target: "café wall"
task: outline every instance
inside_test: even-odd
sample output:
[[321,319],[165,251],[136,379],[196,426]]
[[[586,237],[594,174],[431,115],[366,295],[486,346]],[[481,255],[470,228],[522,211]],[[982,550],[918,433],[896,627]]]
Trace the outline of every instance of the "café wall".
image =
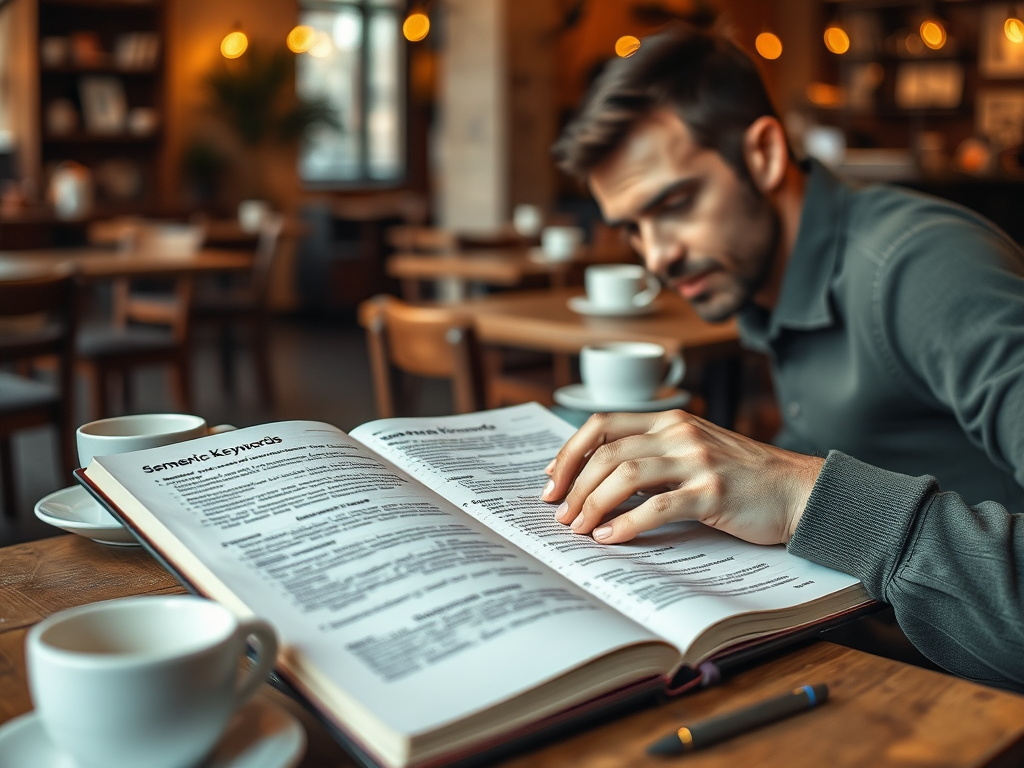
[[[163,161],[161,196],[165,203],[172,205],[180,200],[182,188],[181,164],[183,152],[194,136],[221,130],[218,124],[204,110],[205,98],[204,77],[213,67],[224,65],[219,49],[221,39],[238,25],[249,38],[251,45],[260,45],[265,48],[282,45],[285,37],[297,21],[297,5],[290,0],[175,0],[169,4],[167,26],[167,82],[165,138],[166,144]],[[267,167],[263,169],[264,178],[269,180],[269,195],[277,205],[285,210],[294,210],[300,194],[293,152],[277,152],[260,159]],[[245,180],[230,172],[225,180],[228,200],[244,196]]]

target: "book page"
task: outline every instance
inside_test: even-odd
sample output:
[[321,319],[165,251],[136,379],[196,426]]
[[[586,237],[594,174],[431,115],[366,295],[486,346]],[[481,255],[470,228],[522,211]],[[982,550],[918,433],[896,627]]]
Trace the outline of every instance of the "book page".
[[553,518],[555,506],[538,499],[547,479],[542,470],[576,430],[537,403],[450,417],[383,420],[360,426],[352,434],[526,551],[684,651],[707,628],[728,617],[752,611],[792,607],[859,583],[852,577],[788,554],[783,546],[770,547],[755,545],[696,523],[676,523],[641,535],[628,544],[602,545],[588,535],[579,535]]
[[273,623],[288,653],[296,652],[401,734],[417,734],[489,706],[619,647],[656,638],[580,590],[338,430],[313,422],[287,422],[251,428],[146,451],[95,459],[111,475],[251,611]]

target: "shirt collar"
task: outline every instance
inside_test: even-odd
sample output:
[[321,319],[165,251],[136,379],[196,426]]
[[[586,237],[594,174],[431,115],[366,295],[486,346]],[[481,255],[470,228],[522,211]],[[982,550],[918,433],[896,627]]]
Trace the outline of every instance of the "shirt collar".
[[816,160],[811,159],[798,236],[786,268],[777,304],[770,314],[754,306],[747,307],[740,315],[741,326],[753,336],[765,340],[775,340],[782,329],[813,330],[830,326],[835,321],[829,297],[830,284],[843,242],[848,187]]

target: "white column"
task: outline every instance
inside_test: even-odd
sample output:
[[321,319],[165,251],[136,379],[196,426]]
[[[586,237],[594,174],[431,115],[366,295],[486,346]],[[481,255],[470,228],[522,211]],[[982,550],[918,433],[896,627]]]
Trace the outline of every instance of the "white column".
[[448,0],[444,3],[443,48],[440,80],[438,154],[435,170],[439,224],[459,230],[487,230],[502,226],[508,219],[506,149],[506,121],[505,24],[504,0]]

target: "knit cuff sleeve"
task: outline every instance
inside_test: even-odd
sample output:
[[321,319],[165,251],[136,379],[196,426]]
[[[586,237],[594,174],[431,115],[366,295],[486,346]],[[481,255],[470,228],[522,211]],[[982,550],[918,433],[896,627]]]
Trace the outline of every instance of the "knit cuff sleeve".
[[873,467],[837,451],[830,451],[813,488],[802,517],[787,548],[793,554],[852,575],[861,580],[872,598],[884,600],[886,588],[908,544],[907,540],[918,512],[924,508],[925,500],[936,487],[932,477],[913,477]]

